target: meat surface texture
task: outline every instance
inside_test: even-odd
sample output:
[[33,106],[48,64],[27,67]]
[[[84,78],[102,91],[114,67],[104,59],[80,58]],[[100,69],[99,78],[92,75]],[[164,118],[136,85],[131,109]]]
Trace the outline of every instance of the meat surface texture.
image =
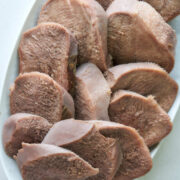
[[105,12],[98,2],[94,0],[85,0],[87,1],[81,0],[49,0],[42,8],[38,22],[38,24],[45,22],[55,22],[61,24],[71,31],[75,36],[78,43],[78,64],[81,64],[85,62],[91,62],[95,64],[103,71],[107,69],[106,59],[107,53],[107,17]]
[[74,75],[73,74],[75,70],[76,66],[77,48],[77,44],[74,38],[68,30],[63,26],[56,23],[44,23],[29,30],[23,34],[19,47],[19,59],[20,57],[19,69],[20,73],[36,71],[48,74],[51,77],[67,90],[73,86]]
[[171,71],[174,65],[174,54],[176,43],[176,36],[175,32],[163,19],[148,3],[140,1],[134,0],[114,0],[107,10],[108,22],[108,51],[112,56],[114,60],[115,64],[124,64],[134,62],[152,62],[157,64],[164,68],[167,72]]
[[94,120],[89,121],[85,121],[75,120],[70,119],[54,124],[54,125],[45,137],[42,143],[51,144],[64,147],[73,151],[82,157],[96,168],[99,168],[99,174],[96,176],[87,179],[97,180],[101,179],[106,180],[112,180],[116,173],[118,177],[123,174],[127,178],[135,178],[141,176],[151,169],[152,163],[149,151],[143,140],[139,135],[133,128],[111,122]]
[[128,64],[127,64],[115,66],[111,68],[106,72],[105,73],[106,78],[112,91],[114,92],[120,89],[127,90],[129,90],[140,94],[145,96],[152,95],[160,106],[166,111],[169,111],[176,97],[178,90],[178,86],[176,82],[168,75],[169,74],[157,65],[152,63],[130,63]]
[[47,120],[39,116],[30,114],[22,113],[18,113],[9,117],[5,123],[3,130],[3,143],[5,150],[8,155],[12,157],[17,154],[18,150],[21,149],[22,145],[21,146],[22,142],[29,143],[41,143],[44,137],[52,126]]
[[169,134],[172,129],[172,123],[170,122],[170,118],[166,112],[161,108],[153,98],[152,96],[145,97],[139,94],[130,91],[124,90],[119,90],[114,93],[111,100],[109,108],[109,112],[110,120],[114,122],[120,123],[135,128],[143,138],[147,146],[151,146],[157,144],[163,138]]
[[87,178],[89,180],[101,180],[99,179],[108,180],[112,180],[121,162],[122,158],[121,152],[118,140],[111,138],[105,137],[101,134],[98,131],[94,125],[84,121],[69,119],[70,120],[65,120],[55,124],[44,139],[42,143],[55,145],[64,147],[71,150],[88,162],[95,168],[99,168],[99,172],[96,176]]
[[87,63],[82,65],[77,69],[76,76],[76,92],[75,103],[76,115],[76,119],[86,120],[95,119],[105,120],[109,120],[108,111],[108,107],[109,105],[111,92],[107,82],[100,70],[96,67],[96,65],[89,63]]
[[62,112],[62,107],[63,101],[62,94],[63,96],[62,88],[51,78],[47,75],[43,73],[35,72],[30,72],[32,73],[27,73],[21,74],[17,77],[14,84],[11,88],[10,99],[10,106],[11,114],[19,113],[21,112],[35,114],[45,118],[46,119],[51,123],[57,122],[61,120]]
[[24,144],[23,142],[23,147],[18,153],[16,159],[17,162],[23,177],[23,180],[82,180],[95,175],[98,173],[98,169],[93,168],[89,163],[84,160],[74,153],[70,151],[56,146],[43,144]]
[[89,123],[94,124],[101,134],[106,137],[113,138],[119,140],[121,150],[122,154],[122,161],[118,170],[113,180],[130,180],[142,176],[148,172],[152,167],[152,160],[150,155],[149,150],[145,144],[143,139],[142,138],[135,129],[118,123],[103,121],[93,120],[95,121],[88,121]]
[[172,19],[176,16],[180,14],[180,1],[178,0],[143,0],[148,3],[156,9],[164,19],[166,21],[168,21]]

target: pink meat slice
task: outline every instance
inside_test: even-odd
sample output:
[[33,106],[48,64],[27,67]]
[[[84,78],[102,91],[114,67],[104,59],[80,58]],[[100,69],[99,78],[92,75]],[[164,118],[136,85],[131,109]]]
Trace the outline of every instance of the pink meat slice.
[[[11,87],[10,98],[10,106],[11,114],[20,113],[22,112],[25,113],[35,114],[45,118],[46,119],[51,123],[59,122],[62,118],[63,119],[71,114],[74,115],[74,110],[73,106],[74,104],[72,98],[64,88],[59,85],[59,84],[46,74],[37,72],[32,72],[28,73],[20,74],[16,79],[13,86]],[[68,109],[68,114],[67,112]]]
[[16,159],[17,163],[19,167],[24,180],[43,180],[41,179],[48,180],[82,180],[95,175],[99,172],[98,169],[94,168],[87,162],[77,155],[71,151],[56,146],[44,144],[27,144],[23,143],[22,148],[18,153]]
[[139,94],[130,91],[124,90],[119,90],[114,93],[111,99],[110,105],[109,108],[109,112],[110,120],[114,122],[120,123],[135,128],[143,138],[147,146],[151,146],[156,144],[161,141],[164,137],[168,135],[172,129],[172,124],[168,115],[157,103],[152,96],[145,97]]
[[108,22],[108,51],[112,56],[116,64],[123,64],[137,62],[152,62],[157,64],[164,68],[167,72],[171,71],[174,65],[174,54],[176,43],[176,36],[175,32],[163,19],[155,10],[153,7],[148,4],[148,3],[136,0],[114,0],[107,10]]
[[89,63],[87,63],[82,65],[77,69],[76,76],[76,94],[75,101],[76,117],[77,119],[86,120],[94,119],[109,120],[108,111],[108,107],[109,105],[111,92],[107,82],[100,70],[96,67],[96,65]]
[[71,150],[88,162],[94,167],[99,169],[99,173],[95,176],[87,178],[89,180],[101,180],[99,179],[108,180],[112,180],[116,172],[119,167],[122,160],[122,156],[118,140],[111,138],[103,136],[98,130],[95,125],[84,121],[69,119],[70,120],[65,120],[55,124],[54,125],[49,132],[45,137],[42,143],[48,144],[52,144],[57,146],[61,146]]
[[19,47],[19,55],[20,61],[19,65],[20,69],[19,68],[20,73],[36,71],[48,74],[51,77],[67,90],[73,87],[73,74],[75,70],[76,66],[77,49],[77,45],[76,41],[69,31],[63,26],[56,23],[45,23],[37,26],[25,32],[22,36],[21,41]]
[[113,139],[118,139],[120,144],[122,155],[122,161],[118,170],[113,180],[130,180],[145,175],[152,167],[152,161],[149,150],[144,142],[143,138],[142,138],[134,128],[117,123],[105,121],[94,120],[92,121],[88,121],[89,123],[94,124],[95,124],[96,128],[98,128],[100,133],[106,137],[115,138]]
[[86,62],[91,62],[95,64],[103,71],[107,69],[106,59],[107,53],[107,17],[105,12],[98,2],[94,0],[55,0],[48,0],[46,4],[43,6],[39,17],[38,24],[46,22],[55,22],[61,24],[71,31],[74,35],[78,43],[78,65]]
[[120,89],[127,90],[129,90],[140,94],[145,96],[152,95],[160,106],[166,111],[169,111],[176,97],[178,90],[178,86],[176,82],[169,76],[167,72],[157,65],[152,63],[130,63],[128,64],[127,64],[115,66],[109,69],[105,74],[107,80],[112,91],[114,92]]
[[18,113],[9,117],[6,121],[3,128],[3,143],[5,150],[8,155],[12,157],[17,154],[18,150],[22,148],[22,142],[29,143],[41,143],[43,139],[49,130],[52,126],[47,120],[39,116],[25,113]]
[[178,0],[143,0],[148,3],[156,9],[164,19],[165,21],[169,21],[173,19],[175,17],[180,14],[180,1]]

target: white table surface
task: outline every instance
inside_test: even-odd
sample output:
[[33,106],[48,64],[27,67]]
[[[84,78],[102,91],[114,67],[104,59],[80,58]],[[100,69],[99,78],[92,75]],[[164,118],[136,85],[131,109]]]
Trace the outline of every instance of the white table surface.
[[[9,60],[13,50],[15,44],[17,39],[17,35],[20,31],[28,12],[29,7],[33,4],[35,0],[0,0],[0,95],[2,90],[3,82],[3,78],[5,75],[8,64],[8,60]],[[174,127],[172,133],[161,143],[161,147],[155,157],[153,161],[153,167],[150,173],[148,173],[145,177],[139,178],[142,180],[180,180],[180,118],[180,109],[176,116],[174,123]],[[6,180],[2,169],[0,163],[0,180]]]

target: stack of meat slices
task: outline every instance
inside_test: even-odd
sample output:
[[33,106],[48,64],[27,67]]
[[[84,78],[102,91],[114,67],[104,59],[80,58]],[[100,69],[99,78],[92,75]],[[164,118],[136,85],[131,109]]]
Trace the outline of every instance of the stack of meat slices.
[[[168,113],[175,100],[178,90],[178,84],[167,74],[174,68],[174,54],[176,43],[176,35],[173,29],[169,26],[152,6],[145,2],[134,0],[97,1],[93,0],[50,0],[42,7],[37,26],[25,32],[22,36],[19,47],[19,75],[10,89],[10,109],[11,115],[5,123],[3,131],[3,142],[6,153],[17,161],[24,180],[130,180],[144,175],[151,169],[152,165],[149,148],[158,143],[171,132],[172,126]],[[180,6],[174,6],[178,2],[174,0],[167,6],[159,5],[160,1],[151,1],[156,9],[160,11],[166,21],[179,12]]]

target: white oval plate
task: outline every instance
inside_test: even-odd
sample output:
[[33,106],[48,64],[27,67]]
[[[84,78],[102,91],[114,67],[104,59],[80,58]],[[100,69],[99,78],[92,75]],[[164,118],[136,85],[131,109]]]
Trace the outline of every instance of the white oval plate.
[[[18,56],[17,51],[21,34],[28,29],[35,26],[37,21],[38,16],[42,5],[46,0],[39,0],[34,3],[34,4],[30,9],[30,10],[20,34],[17,34],[18,38],[16,45],[10,59],[8,60],[9,64],[7,69],[6,72],[6,77],[4,78],[2,94],[0,96],[1,113],[0,116],[0,129],[1,137],[2,135],[2,129],[5,121],[8,117],[10,113],[9,112],[9,92],[8,90],[11,85],[14,81],[18,74]],[[8,180],[22,180],[20,173],[16,164],[15,161],[8,157],[4,151],[2,143],[2,137],[0,139],[0,159],[2,166]],[[180,49],[180,43],[177,44],[176,57],[176,62],[174,70],[171,73],[171,77],[176,80],[179,85],[180,85],[180,71],[177,69],[180,69],[180,61],[178,61],[178,57],[180,60],[180,50],[178,53],[178,49]],[[178,93],[178,95],[169,113],[170,116],[172,121],[174,120],[177,111],[180,104],[180,93]],[[176,31],[178,40],[180,41],[180,17],[178,17],[170,23],[172,26]],[[159,148],[161,143],[159,145],[152,150],[151,154],[152,158],[154,157],[157,152]]]

